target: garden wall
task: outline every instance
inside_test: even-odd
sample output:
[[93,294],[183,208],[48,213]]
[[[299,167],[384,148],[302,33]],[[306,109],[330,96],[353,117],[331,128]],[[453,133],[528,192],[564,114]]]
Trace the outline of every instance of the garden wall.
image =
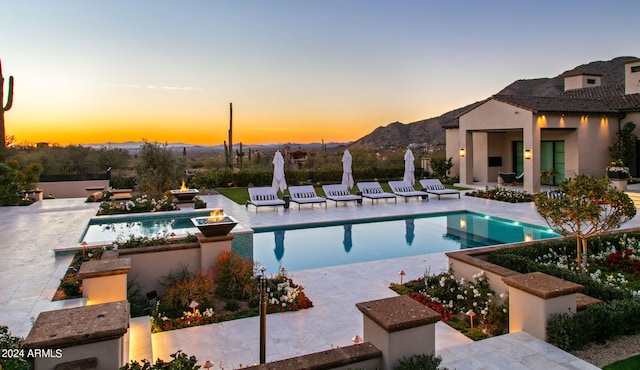
[[49,196],[50,194],[55,198],[86,198],[89,194],[85,188],[100,187],[104,187],[106,190],[109,186],[109,180],[87,180],[85,181],[67,181],[45,182],[38,182],[37,187],[42,190],[45,197]]
[[509,276],[520,275],[520,273],[488,262],[488,257],[490,253],[496,250],[506,248],[514,248],[526,245],[531,245],[541,241],[532,241],[530,242],[516,243],[491,247],[479,248],[445,253],[449,260],[449,266],[454,272],[456,279],[463,278],[468,281],[474,281],[473,276],[484,270],[486,276],[489,280],[490,287],[497,295],[504,294],[508,294],[508,287],[501,278]]

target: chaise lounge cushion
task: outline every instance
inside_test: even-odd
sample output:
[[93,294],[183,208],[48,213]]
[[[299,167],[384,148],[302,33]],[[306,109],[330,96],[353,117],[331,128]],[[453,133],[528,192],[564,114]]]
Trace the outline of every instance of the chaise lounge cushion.
[[395,194],[386,192],[382,189],[381,185],[377,182],[361,182],[356,184],[363,197],[368,198],[373,200],[380,199],[388,199],[392,198],[397,200]]
[[339,184],[333,184],[331,185],[323,185],[323,190],[327,198],[336,202],[343,201],[357,201],[362,199],[362,197],[358,195],[351,194],[345,185]]
[[305,185],[301,186],[293,186],[289,187],[289,191],[291,199],[291,201],[299,204],[325,203],[326,207],[326,198],[318,196],[314,188],[310,185]]

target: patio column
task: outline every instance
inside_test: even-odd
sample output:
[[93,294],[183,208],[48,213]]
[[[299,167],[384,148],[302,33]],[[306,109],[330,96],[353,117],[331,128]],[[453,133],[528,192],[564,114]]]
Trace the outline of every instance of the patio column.
[[460,136],[460,151],[464,151],[464,156],[461,156],[461,153],[458,153],[460,161],[460,183],[464,185],[473,183],[473,132],[461,129]]
[[[540,128],[537,122],[533,122],[530,128],[525,127],[523,130],[523,144],[525,153],[523,153],[524,183],[524,190],[532,193],[536,193],[540,191],[540,162],[541,156],[540,147]],[[525,155],[528,149],[530,156],[528,159]],[[533,117],[536,121],[541,118]]]

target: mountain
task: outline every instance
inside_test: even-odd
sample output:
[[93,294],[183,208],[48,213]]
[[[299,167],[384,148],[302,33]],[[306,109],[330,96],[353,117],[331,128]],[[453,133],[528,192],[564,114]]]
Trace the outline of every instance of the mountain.
[[[445,130],[443,126],[464,112],[480,104],[485,101],[479,101],[445,113],[440,116],[406,124],[395,122],[377,128],[369,134],[355,141],[352,145],[358,145],[370,148],[406,147],[412,144],[419,145],[444,148],[445,142]],[[552,78],[523,79],[515,81],[501,90],[496,95],[540,96],[551,97],[560,95],[564,89],[564,76],[582,73],[598,74],[602,76],[602,87],[624,83],[624,63],[638,58],[625,55],[608,61],[597,61],[581,65],[566,71]]]

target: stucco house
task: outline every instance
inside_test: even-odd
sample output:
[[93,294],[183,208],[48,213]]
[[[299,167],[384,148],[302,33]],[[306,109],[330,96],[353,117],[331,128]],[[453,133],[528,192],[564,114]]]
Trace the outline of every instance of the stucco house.
[[[495,95],[483,101],[471,105],[454,120],[443,125],[446,130],[446,155],[453,158],[454,166],[451,174],[459,175],[462,186],[477,183],[496,183],[499,172],[513,172],[524,175],[523,190],[531,192],[539,192],[541,187],[540,178],[541,172],[553,167],[561,174],[553,179],[556,184],[566,177],[582,174],[593,176],[604,176],[607,164],[612,160],[608,147],[616,141],[616,133],[629,121],[637,124],[636,135],[640,136],[640,59],[634,58],[624,63],[625,75],[624,84],[603,84],[601,75],[588,73],[570,74],[564,75],[564,92],[552,97],[544,96]],[[625,165],[630,166],[632,175],[640,175],[640,160]]]

